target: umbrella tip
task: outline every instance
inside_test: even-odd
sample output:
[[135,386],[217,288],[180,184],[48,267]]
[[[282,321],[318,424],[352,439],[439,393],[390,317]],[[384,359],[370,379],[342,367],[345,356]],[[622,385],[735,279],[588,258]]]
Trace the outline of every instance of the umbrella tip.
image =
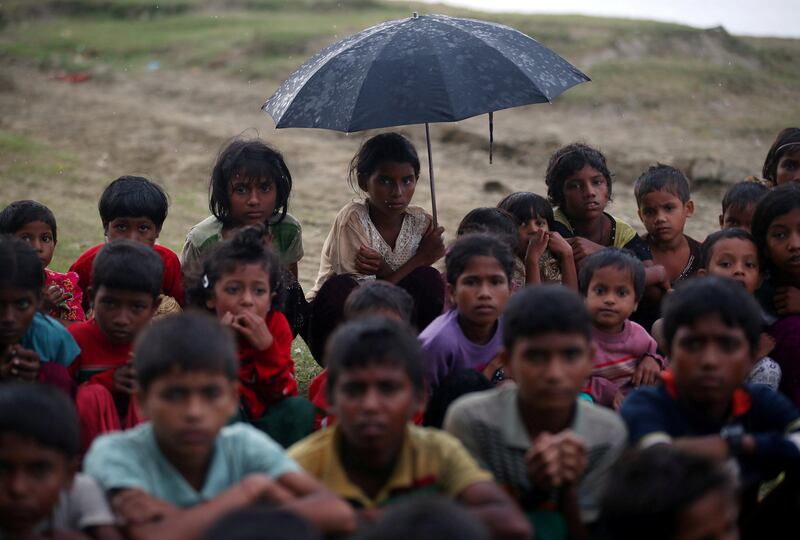
[[416,12],[412,12],[412,17],[413,19],[417,19],[419,17],[418,12],[414,11]]

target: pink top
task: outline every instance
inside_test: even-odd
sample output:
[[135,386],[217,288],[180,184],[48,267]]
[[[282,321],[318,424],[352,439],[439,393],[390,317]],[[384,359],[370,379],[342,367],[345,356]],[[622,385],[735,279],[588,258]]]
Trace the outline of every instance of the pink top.
[[66,300],[48,312],[48,315],[55,318],[68,321],[84,321],[86,318],[82,305],[83,295],[79,283],[79,275],[75,272],[60,273],[45,268],[45,289],[51,285],[54,284],[62,288],[65,292],[67,296]]

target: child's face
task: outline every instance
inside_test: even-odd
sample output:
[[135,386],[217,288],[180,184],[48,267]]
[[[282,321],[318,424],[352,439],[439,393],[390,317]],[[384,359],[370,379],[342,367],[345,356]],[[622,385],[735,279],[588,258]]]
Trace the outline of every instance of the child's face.
[[730,206],[720,217],[720,225],[721,229],[737,228],[742,229],[748,232],[751,232],[751,227],[752,219],[755,209],[756,204],[749,204],[744,207]]
[[380,164],[369,176],[362,176],[358,178],[359,187],[369,195],[370,209],[384,216],[392,217],[401,216],[411,202],[416,188],[417,178],[413,166],[409,163],[385,162]]
[[776,183],[780,185],[792,182],[800,182],[800,149],[793,152],[786,152],[779,160],[776,169]]
[[7,346],[18,343],[23,337],[31,323],[40,303],[40,299],[36,291],[12,288],[0,289],[0,346]]
[[94,317],[101,330],[112,343],[121,344],[132,343],[137,336],[149,323],[157,310],[159,303],[149,293],[129,290],[108,288],[103,285],[97,291],[93,291],[93,301]]
[[766,236],[766,246],[767,256],[782,274],[793,281],[800,280],[800,209],[795,209],[785,214],[777,217],[768,225]]
[[544,334],[518,337],[511,350],[502,352],[504,361],[509,368],[518,387],[520,398],[525,406],[540,411],[564,411],[572,407],[592,369],[592,347],[587,337],[579,333],[569,333],[549,332]]
[[176,368],[170,372],[157,378],[139,396],[139,403],[144,414],[151,421],[160,449],[171,462],[195,464],[207,459],[214,446],[217,435],[235,412],[238,402],[238,381],[231,381],[222,372],[184,371]]
[[218,279],[213,287],[213,296],[207,300],[206,306],[215,312],[220,319],[227,313],[237,315],[245,311],[251,311],[260,318],[265,318],[271,307],[272,294],[270,286],[269,273],[259,264],[247,264],[237,266],[234,272],[225,274]]
[[645,194],[642,198],[639,206],[638,215],[653,241],[657,243],[670,243],[683,234],[686,219],[693,214],[693,204],[691,200],[684,203],[675,195],[667,191],[655,191]]
[[741,283],[750,294],[754,293],[760,285],[760,269],[757,248],[754,243],[748,240],[736,238],[726,238],[719,241],[714,245],[708,265],[707,274],[731,278]]
[[565,213],[572,219],[583,221],[590,221],[598,218],[602,215],[609,200],[608,184],[602,173],[587,165],[564,180],[564,189]]
[[421,394],[415,390],[412,382],[403,367],[373,363],[363,367],[345,370],[338,376],[331,394],[331,406],[348,446],[367,456],[386,456],[397,451],[402,443],[407,423],[425,406]]
[[510,295],[510,283],[504,270],[496,258],[488,256],[473,256],[468,262],[463,271],[458,277],[450,292],[452,303],[457,307],[459,316],[475,326],[485,327],[494,325],[502,312]]
[[160,231],[156,225],[150,218],[140,216],[138,217],[119,217],[112,220],[108,223],[105,229],[105,234],[109,242],[120,239],[126,239],[150,246],[154,245],[159,235]]
[[675,381],[680,395],[705,409],[713,410],[728,403],[735,389],[742,384],[753,365],[754,353],[751,349],[744,331],[741,327],[730,327],[717,315],[709,315],[696,320],[693,324],[679,326],[671,342],[669,354]]
[[603,332],[617,333],[622,331],[624,323],[636,309],[634,278],[628,270],[611,266],[598,268],[594,273],[590,281],[585,302],[593,321],[594,326]]
[[543,230],[545,233],[549,232],[549,226],[547,221],[539,216],[535,216],[518,227],[518,233],[519,243],[518,250],[523,255],[526,251],[530,240],[534,239],[539,232]]
[[242,178],[237,175],[232,180],[230,184],[230,219],[237,226],[253,225],[266,223],[272,215],[276,205],[277,190],[274,182],[270,179],[265,178],[257,180]]
[[58,501],[61,490],[69,488],[76,469],[64,455],[55,449],[42,446],[32,439],[9,433],[2,433],[0,437],[0,531],[24,535],[25,532],[30,532],[37,524],[50,516]]
[[738,521],[738,509],[735,496],[726,489],[717,489],[704,495],[686,507],[680,514],[675,540],[739,540]]
[[36,252],[38,257],[42,264],[43,268],[48,267],[52,259],[56,243],[50,225],[42,221],[34,221],[26,224],[15,232],[14,236],[28,242]]

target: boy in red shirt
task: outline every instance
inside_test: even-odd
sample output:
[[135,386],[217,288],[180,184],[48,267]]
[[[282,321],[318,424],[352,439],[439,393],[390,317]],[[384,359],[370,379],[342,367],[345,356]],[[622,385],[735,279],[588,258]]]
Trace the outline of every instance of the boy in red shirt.
[[68,330],[81,348],[81,353],[70,366],[71,373],[81,385],[78,390],[76,401],[81,424],[82,450],[86,451],[94,438],[101,433],[129,428],[143,421],[133,397],[137,391],[131,355],[134,340],[152,319],[159,305],[158,295],[161,287],[163,267],[161,260],[154,251],[138,243],[126,240],[120,240],[104,246],[94,261],[91,286],[88,291],[94,305],[94,319],[71,325]]
[[[163,271],[159,289],[165,295],[173,298],[180,306],[184,306],[185,300],[180,262],[176,254],[167,248],[155,243],[168,213],[168,200],[166,194],[161,187],[145,178],[136,176],[122,176],[113,181],[106,188],[101,196],[98,207],[107,243],[120,239],[128,239],[151,247],[162,260]],[[93,261],[104,244],[99,244],[84,252],[71,266],[68,270],[79,274],[79,287],[85,292],[91,284]],[[88,307],[88,295],[84,295],[84,308]]]

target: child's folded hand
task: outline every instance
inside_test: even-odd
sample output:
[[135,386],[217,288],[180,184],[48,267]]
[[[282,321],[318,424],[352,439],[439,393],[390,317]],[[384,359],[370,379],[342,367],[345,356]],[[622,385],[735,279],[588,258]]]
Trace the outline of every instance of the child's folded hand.
[[251,311],[244,311],[234,317],[230,325],[235,330],[247,340],[256,350],[263,351],[269,349],[273,342],[273,337],[267,328],[266,321]]
[[631,380],[634,386],[640,386],[644,385],[648,386],[656,384],[659,378],[661,370],[661,366],[652,356],[646,355],[643,356],[638,365]]
[[114,372],[113,379],[113,391],[121,393],[131,395],[138,391],[138,386],[134,369],[130,363],[117,368]]
[[547,248],[550,239],[549,234],[545,229],[540,229],[535,234],[528,242],[525,258],[526,271],[530,273],[533,272],[539,273],[539,261]]
[[563,475],[561,453],[558,444],[559,440],[557,436],[544,432],[535,438],[532,446],[527,452],[525,457],[528,468],[528,476],[538,489],[548,489],[561,486],[563,482]]
[[133,488],[122,491],[112,498],[112,507],[124,525],[139,525],[159,521],[171,514],[178,512],[178,508],[160,499],[154,497],[140,489]]
[[41,362],[38,354],[34,351],[15,345],[10,348],[8,356],[5,362],[0,367],[0,378],[8,378],[32,381],[36,380]]
[[558,447],[560,451],[562,478],[564,484],[574,484],[578,482],[582,476],[587,466],[587,455],[585,443],[578,435],[570,431],[564,431],[555,436],[558,440]]
[[774,302],[777,315],[784,316],[800,314],[800,289],[795,287],[787,286],[785,287],[777,287]]
[[769,334],[763,331],[760,336],[758,349],[757,350],[756,358],[759,359],[769,355],[776,346],[776,340]]
[[48,288],[44,290],[43,299],[43,308],[48,311],[58,306],[70,298],[70,295],[64,291],[61,287],[55,284],[51,284]]
[[434,227],[432,221],[427,230],[420,241],[419,246],[417,250],[416,255],[423,265],[433,265],[437,261],[443,257],[445,253],[445,249],[443,237],[444,227]]
[[359,250],[356,256],[355,265],[357,272],[364,275],[377,275],[379,270],[384,262],[382,255],[377,251],[362,245]]
[[605,248],[583,237],[574,237],[566,240],[572,248],[574,260],[576,264],[580,264],[583,259],[596,252]]
[[565,239],[557,232],[550,232],[549,234],[548,249],[561,260],[568,256],[569,257],[573,257],[573,249],[569,242]]

